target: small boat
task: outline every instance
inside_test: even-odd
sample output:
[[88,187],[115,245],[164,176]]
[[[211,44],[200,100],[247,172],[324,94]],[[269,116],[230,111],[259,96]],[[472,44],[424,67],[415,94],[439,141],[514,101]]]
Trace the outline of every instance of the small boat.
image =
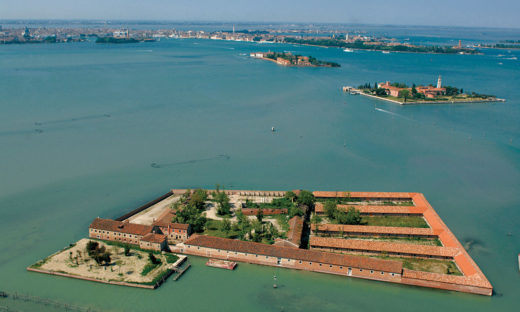
[[342,51],[347,52],[354,52],[354,50],[350,48],[346,48]]
[[274,125],[271,130],[273,132],[275,132],[276,131]]
[[225,269],[232,270],[234,270],[237,265],[237,263],[232,261],[223,260],[215,259],[208,259],[208,260],[206,263],[207,266]]
[[383,54],[390,54],[390,52],[388,51],[382,51]]

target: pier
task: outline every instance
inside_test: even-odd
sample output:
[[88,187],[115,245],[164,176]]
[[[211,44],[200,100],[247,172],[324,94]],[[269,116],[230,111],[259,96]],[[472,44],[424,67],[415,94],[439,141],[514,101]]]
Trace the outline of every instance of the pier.
[[177,281],[191,266],[192,265],[188,263],[182,268],[177,268],[171,269],[176,272],[178,273],[173,277],[174,282],[175,281]]

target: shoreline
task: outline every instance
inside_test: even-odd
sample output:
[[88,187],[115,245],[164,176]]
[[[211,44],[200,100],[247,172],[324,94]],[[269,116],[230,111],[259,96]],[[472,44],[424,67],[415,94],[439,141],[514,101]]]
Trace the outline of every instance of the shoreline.
[[451,101],[411,101],[403,102],[391,99],[365,93],[358,89],[352,89],[356,94],[357,94],[376,99],[393,103],[398,104],[403,106],[406,105],[411,105],[434,104],[467,104],[497,102],[506,102],[506,100],[501,98],[483,99],[473,100]]
[[[473,53],[465,53],[461,54],[457,53],[447,53],[431,52],[409,51],[395,51],[376,49],[369,49],[349,48],[355,51],[361,51],[382,52],[389,52],[389,54],[396,53],[411,53],[424,54],[445,55],[483,55],[485,54],[481,52]],[[281,43],[293,45],[298,45],[309,46],[325,48],[335,48],[343,50],[347,47],[333,46],[327,46],[310,44],[296,43],[281,42]]]
[[318,68],[320,67],[333,68],[333,66],[327,65],[305,65],[289,64],[287,65],[278,63],[277,60],[276,60],[269,58],[261,57],[263,58],[256,58],[255,56],[255,59],[271,61],[278,65],[286,67],[294,67],[303,68],[307,67]]

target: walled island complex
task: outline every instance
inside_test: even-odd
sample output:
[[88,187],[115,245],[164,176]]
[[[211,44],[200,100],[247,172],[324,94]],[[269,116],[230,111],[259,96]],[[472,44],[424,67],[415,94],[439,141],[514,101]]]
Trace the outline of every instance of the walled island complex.
[[27,268],[32,271],[119,285],[149,288],[156,288],[172,274],[177,272],[176,280],[188,267],[186,258],[191,255],[215,259],[302,270],[409,285],[456,291],[491,296],[494,289],[480,269],[421,193],[294,191],[217,190],[196,190],[174,189],[162,196],[116,219],[94,218],[88,229],[88,239],[83,239]]
[[436,85],[431,84],[427,85],[416,85],[415,83],[410,86],[403,83],[386,81],[379,83],[377,82],[372,85],[370,83],[366,83],[355,88],[350,86],[344,86],[342,90],[351,94],[356,95],[360,94],[365,96],[396,103],[401,105],[410,104],[435,104],[458,103],[498,102],[506,101],[493,95],[481,94],[474,92],[464,92],[464,89],[451,86],[442,86],[442,76],[438,76]]

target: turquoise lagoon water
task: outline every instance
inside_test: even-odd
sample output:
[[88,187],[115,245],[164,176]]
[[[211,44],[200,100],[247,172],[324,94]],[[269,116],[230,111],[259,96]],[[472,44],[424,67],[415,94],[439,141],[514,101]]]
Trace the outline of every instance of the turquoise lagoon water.
[[[176,309],[231,311],[441,311],[511,311],[519,309],[520,282],[517,255],[520,251],[520,99],[520,62],[511,58],[519,52],[489,51],[479,56],[404,54],[384,54],[376,52],[346,53],[338,49],[197,40],[164,40],[154,43],[121,45],[96,45],[92,43],[4,46],[0,50],[0,289],[108,311],[128,311]],[[279,190],[302,188],[315,190],[410,191],[423,193],[467,249],[495,287],[496,295],[489,297],[419,288],[319,274],[242,264],[233,272],[206,268],[202,258],[189,257],[194,266],[177,282],[169,281],[155,291],[105,285],[26,272],[26,266],[87,235],[87,228],[93,217],[115,217],[173,188],[212,187],[218,183],[228,188]],[[403,107],[362,97],[342,94],[340,86],[387,80],[433,84],[441,73],[445,83],[509,99],[504,103],[416,106]],[[287,68],[247,57],[250,52],[270,49],[305,54],[340,63],[342,68]],[[51,310],[51,307],[0,299],[0,305],[20,310]],[[279,275],[279,289],[272,289],[272,274]],[[150,167],[155,162],[162,168]]]

